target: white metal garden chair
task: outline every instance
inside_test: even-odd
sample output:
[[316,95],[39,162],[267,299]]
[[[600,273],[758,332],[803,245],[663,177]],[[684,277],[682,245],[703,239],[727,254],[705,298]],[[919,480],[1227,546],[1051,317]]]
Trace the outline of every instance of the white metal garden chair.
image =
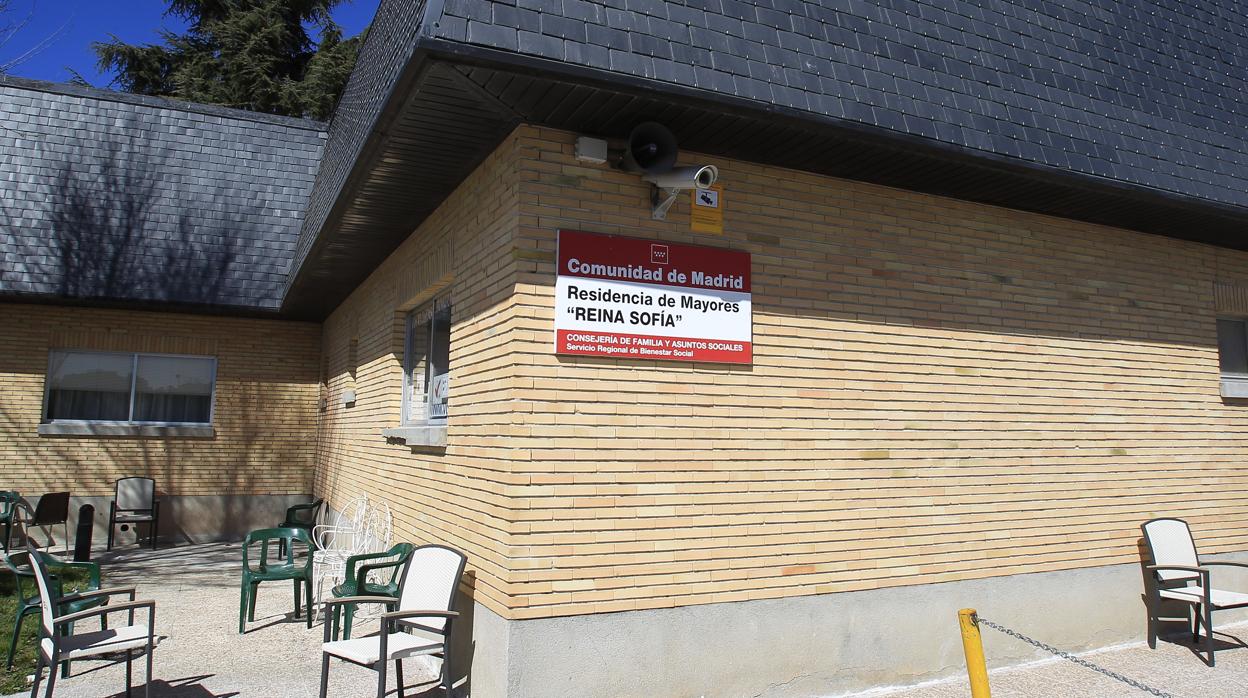
[[[451,698],[453,682],[448,651],[453,621],[459,614],[453,610],[455,596],[467,559],[459,551],[440,545],[427,545],[415,548],[404,572],[396,609],[381,615],[381,628],[378,634],[349,640],[331,641],[330,623],[325,623],[320,698],[326,698],[328,690],[328,675],[331,658],[337,658],[378,671],[377,697],[385,698],[388,662],[394,661],[399,698],[404,696],[401,659],[418,656],[441,657],[441,683],[447,697]],[[397,600],[388,597],[357,596],[334,599],[325,602],[325,617],[331,617],[331,606],[341,604],[381,604],[392,608]]]
[[319,549],[313,553],[315,582],[318,600],[325,598],[333,587],[343,581],[348,558],[354,555],[384,551],[389,548],[392,534],[392,518],[389,506],[384,502],[372,502],[365,496],[360,496],[348,504],[332,525],[321,525],[314,528],[313,537]]
[[[34,547],[28,541],[29,562],[34,571],[41,601],[41,626],[37,661],[31,694],[32,698],[37,696],[43,670],[48,667],[49,675],[45,698],[52,698],[59,664],[68,661],[124,652],[126,665],[126,695],[130,696],[132,685],[132,664],[135,649],[143,649],[146,654],[146,678],[145,695],[150,698],[152,681],[153,651],[159,640],[154,631],[155,602],[150,600],[135,600],[135,588],[113,588],[59,597],[60,601],[90,597],[128,595],[130,600],[119,603],[111,603],[74,613],[58,614],[54,594],[48,573]],[[128,612],[128,625],[112,626],[103,630],[62,635],[63,627],[78,620],[121,612]],[[135,624],[134,611],[146,608],[146,623]]]
[[1156,647],[1156,624],[1162,599],[1184,602],[1192,606],[1192,639],[1194,644],[1199,643],[1199,629],[1203,622],[1205,630],[1205,650],[1209,666],[1214,666],[1214,636],[1212,622],[1212,611],[1248,607],[1248,594],[1212,588],[1209,567],[1220,566],[1248,568],[1248,564],[1233,562],[1200,560],[1189,526],[1184,520],[1173,518],[1156,518],[1141,525],[1153,562],[1145,568],[1154,575],[1151,585],[1148,624],[1149,647]]

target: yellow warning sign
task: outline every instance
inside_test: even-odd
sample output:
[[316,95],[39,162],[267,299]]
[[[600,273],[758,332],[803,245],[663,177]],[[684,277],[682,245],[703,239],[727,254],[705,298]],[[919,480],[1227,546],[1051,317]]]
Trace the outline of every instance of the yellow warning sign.
[[708,189],[692,189],[691,228],[693,232],[723,235],[723,194],[721,185],[717,184]]

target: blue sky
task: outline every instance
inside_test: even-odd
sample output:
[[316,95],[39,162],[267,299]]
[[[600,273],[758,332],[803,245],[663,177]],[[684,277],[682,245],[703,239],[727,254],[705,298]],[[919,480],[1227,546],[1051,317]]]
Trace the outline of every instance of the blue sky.
[[[48,37],[53,37],[51,44],[11,71],[12,75],[56,82],[69,80],[72,68],[97,87],[107,87],[113,76],[98,72],[91,44],[96,41],[107,41],[112,34],[129,43],[153,43],[159,41],[158,31],[163,28],[178,32],[186,25],[177,18],[165,16],[166,3],[162,0],[11,0],[11,11],[0,24],[31,19],[10,41],[0,48],[0,64],[22,54]],[[334,11],[334,18],[343,27],[345,36],[354,36],[371,21],[380,0],[347,0]]]

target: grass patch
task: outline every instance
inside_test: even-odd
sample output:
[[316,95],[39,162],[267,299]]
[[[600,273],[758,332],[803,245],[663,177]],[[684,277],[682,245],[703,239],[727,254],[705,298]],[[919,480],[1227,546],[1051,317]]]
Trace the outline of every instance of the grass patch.
[[[39,614],[30,614],[25,618],[21,634],[18,639],[13,671],[5,671],[3,661],[7,656],[17,611],[20,603],[17,597],[17,587],[14,575],[4,569],[0,574],[0,638],[0,649],[4,650],[0,657],[0,694],[6,695],[30,690],[26,678],[34,672],[40,621]],[[76,570],[63,575],[65,593],[81,590],[87,585],[88,578],[85,573]],[[21,582],[21,590],[25,594],[32,597],[36,591],[34,578],[24,578]]]

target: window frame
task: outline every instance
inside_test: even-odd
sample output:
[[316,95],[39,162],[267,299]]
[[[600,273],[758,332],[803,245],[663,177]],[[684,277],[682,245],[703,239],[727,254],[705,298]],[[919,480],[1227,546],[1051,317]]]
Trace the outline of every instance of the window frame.
[[1232,372],[1223,370],[1222,366],[1223,358],[1223,338],[1221,330],[1222,323],[1226,322],[1237,323],[1243,327],[1245,336],[1245,346],[1241,349],[1248,355],[1248,317],[1238,316],[1227,316],[1217,315],[1215,319],[1215,326],[1216,348],[1218,355],[1219,383],[1219,395],[1225,398],[1248,398],[1248,372]]
[[[445,332],[446,336],[447,350],[445,371],[439,375],[447,375],[449,383],[450,365],[450,338],[453,325],[453,305],[449,295],[442,295],[433,298],[420,306],[404,313],[403,330],[404,334],[403,349],[400,414],[400,426],[406,428],[432,427],[445,428],[449,415],[449,404],[446,415],[432,416],[434,378],[432,358],[438,314],[445,309],[447,316]],[[424,419],[411,419],[412,400],[411,377],[414,359],[425,360],[423,395]],[[426,333],[425,351],[423,357],[415,357],[413,352],[414,326],[417,322],[423,326],[420,330]]]
[[[48,353],[47,368],[44,375],[44,392],[41,414],[40,424],[61,425],[144,427],[212,427],[215,422],[218,359],[214,356],[149,352],[101,351],[81,349],[49,349]],[[105,355],[112,356],[131,356],[131,375],[128,411],[128,420],[116,420],[53,419],[48,414],[48,406],[51,390],[51,362],[53,354],[65,354]],[[138,362],[141,357],[178,358],[204,360],[211,361],[211,386],[208,422],[136,421],[134,417],[138,372]]]

